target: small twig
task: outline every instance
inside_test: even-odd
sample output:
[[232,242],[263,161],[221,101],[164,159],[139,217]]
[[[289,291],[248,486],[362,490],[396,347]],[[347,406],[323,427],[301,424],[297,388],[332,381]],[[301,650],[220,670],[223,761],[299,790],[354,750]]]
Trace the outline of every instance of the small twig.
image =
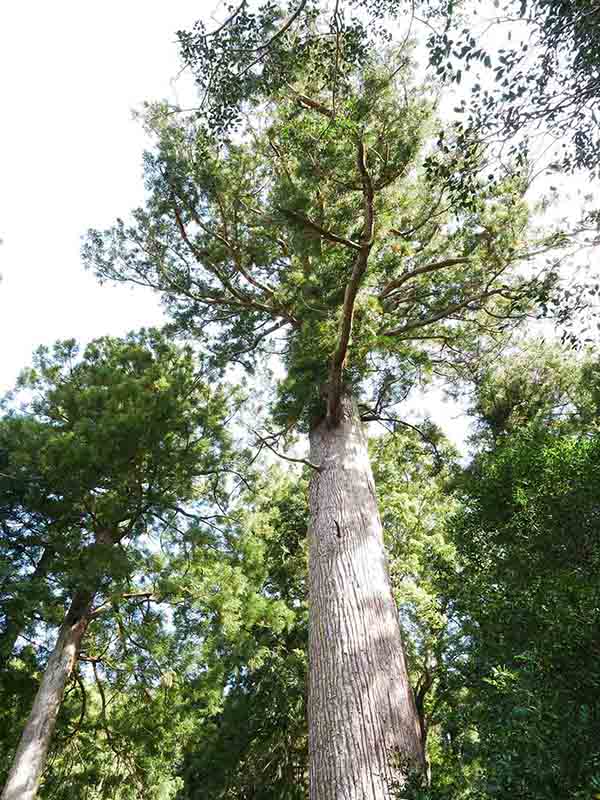
[[[251,429],[253,434],[255,435],[262,446],[265,446],[280,458],[281,458],[292,463],[299,463],[309,467],[321,473],[321,467],[312,463],[306,459],[289,457],[279,452],[263,437],[255,430]],[[273,439],[275,435],[271,435],[269,438]]]
[[85,717],[87,705],[87,696],[85,688],[80,675],[76,668],[73,673],[73,679],[80,689],[82,701],[80,715],[78,721],[72,731],[70,731],[62,741],[63,744],[71,740],[80,730]]
[[[417,426],[393,416],[384,416],[371,409],[368,409],[361,414],[361,421],[366,422],[378,422],[382,423],[389,422],[396,426],[401,426],[409,429],[415,432],[422,438],[425,443],[431,447],[435,459],[441,466],[442,462],[442,456],[435,441],[427,434]],[[387,426],[383,425],[388,431],[393,432]]]
[[208,32],[203,38],[207,38],[217,36],[230,24],[244,7],[246,4],[246,0],[242,0],[238,7],[234,10],[228,18],[213,31]]

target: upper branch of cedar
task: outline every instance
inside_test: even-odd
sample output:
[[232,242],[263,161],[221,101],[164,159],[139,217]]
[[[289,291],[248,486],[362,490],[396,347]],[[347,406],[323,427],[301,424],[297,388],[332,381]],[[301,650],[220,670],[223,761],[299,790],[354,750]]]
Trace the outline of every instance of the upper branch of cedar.
[[452,208],[452,204],[442,206],[442,201],[445,195],[445,187],[442,187],[435,202],[422,214],[420,219],[415,224],[409,228],[404,230],[400,230],[395,228],[390,228],[390,233],[394,235],[405,239],[414,235],[434,219],[443,215]]
[[189,238],[178,207],[175,195],[171,193],[171,204],[175,215],[176,223],[180,233],[181,238],[197,261],[203,260],[208,258],[208,251],[204,250],[198,250]]
[[323,238],[332,242],[341,244],[354,250],[360,252],[361,245],[336,234],[323,228],[319,225],[303,215],[292,210],[277,206],[277,210],[296,221],[298,221],[310,229],[315,231],[320,234]]
[[194,208],[180,198],[194,223],[208,236],[216,239],[222,243],[230,254],[236,270],[243,278],[261,291],[267,297],[258,297],[246,293],[235,287],[217,266],[211,261],[209,252],[205,249],[200,250],[192,242],[184,224],[174,190],[171,196],[171,203],[179,232],[184,242],[198,263],[202,264],[220,283],[226,295],[222,297],[217,296],[213,293],[205,292],[200,296],[194,295],[195,300],[211,305],[220,305],[234,307],[239,307],[266,313],[275,318],[283,318],[297,327],[298,322],[286,309],[273,304],[274,290],[255,279],[244,266],[241,258],[235,246],[226,236],[214,230],[202,221]]
[[388,336],[396,336],[415,329],[427,326],[444,319],[466,308],[475,303],[480,303],[488,299],[493,296],[501,294],[504,290],[502,289],[496,289],[492,290],[487,290],[477,295],[472,296],[460,302],[447,307],[426,318],[407,323],[396,328],[381,331],[381,335]]
[[[188,233],[182,218],[181,212],[178,205],[178,198],[173,187],[171,193],[171,204],[174,214],[179,232],[182,239],[198,263],[202,265],[211,272],[235,299],[241,302],[244,302],[249,299],[241,293],[237,292],[224,278],[220,271],[211,261],[209,251],[205,249],[199,250],[191,240]],[[226,238],[211,229],[202,223],[194,209],[189,206],[182,198],[179,198],[194,221],[208,236],[214,237],[221,241],[231,253],[232,248]]]
[[357,166],[361,178],[363,190],[363,225],[361,236],[360,250],[356,255],[350,279],[345,290],[339,339],[338,344],[331,361],[328,400],[327,416],[331,424],[338,424],[341,410],[342,378],[343,370],[351,334],[355,301],[362,279],[367,269],[369,255],[372,247],[374,228],[374,192],[372,180],[366,165],[366,152],[362,139],[357,140]]
[[299,105],[305,108],[311,109],[331,119],[335,119],[335,114],[333,110],[326,106],[322,103],[311,98],[292,89]]
[[383,299],[397,290],[403,285],[412,279],[420,275],[440,270],[450,266],[468,263],[471,261],[470,257],[458,257],[444,260],[427,265],[422,266],[405,273],[398,278],[391,281],[384,287],[380,294],[380,299]]
[[[250,270],[245,268],[239,248],[234,246],[232,242],[229,246],[237,271],[246,281],[272,299],[275,293],[273,289],[257,279],[251,274]],[[222,224],[228,241],[231,241],[229,230],[229,221],[225,206],[219,193],[215,193],[221,217]],[[233,226],[237,236],[238,221],[236,208],[234,206],[233,215]]]

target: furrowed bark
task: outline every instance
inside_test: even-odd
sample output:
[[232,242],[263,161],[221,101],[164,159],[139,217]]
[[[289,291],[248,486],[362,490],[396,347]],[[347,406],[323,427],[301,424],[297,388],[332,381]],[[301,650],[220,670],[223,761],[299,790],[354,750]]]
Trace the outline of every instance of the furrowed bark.
[[30,714],[24,729],[0,800],[32,800],[36,797],[50,744],[66,686],[77,660],[83,637],[89,624],[94,593],[77,592],[74,596],[70,607],[60,628],[56,644],[51,654],[47,665]]
[[424,761],[420,727],[406,668],[397,609],[391,591],[381,525],[364,433],[354,401],[344,394],[340,422],[332,427],[325,418],[310,434],[310,461],[321,467],[312,477],[310,490],[309,579],[310,624],[309,629],[309,763],[311,800],[391,800],[395,788],[403,783],[408,765],[422,769]]

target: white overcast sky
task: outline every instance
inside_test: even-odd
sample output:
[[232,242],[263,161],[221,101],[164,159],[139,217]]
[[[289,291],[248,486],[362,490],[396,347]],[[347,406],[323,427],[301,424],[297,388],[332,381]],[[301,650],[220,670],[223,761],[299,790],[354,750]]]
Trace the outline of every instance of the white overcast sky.
[[162,321],[158,302],[151,293],[122,287],[99,287],[94,277],[83,270],[80,260],[80,236],[90,227],[104,227],[142,202],[141,156],[148,140],[130,112],[144,101],[176,96],[171,81],[178,70],[175,30],[189,27],[200,15],[213,10],[218,1],[162,0],[103,0],[102,4],[77,0],[0,2],[0,239],[0,274],[0,394],[12,386],[20,369],[28,364],[34,347],[68,337],[86,340],[106,333],[117,334]]

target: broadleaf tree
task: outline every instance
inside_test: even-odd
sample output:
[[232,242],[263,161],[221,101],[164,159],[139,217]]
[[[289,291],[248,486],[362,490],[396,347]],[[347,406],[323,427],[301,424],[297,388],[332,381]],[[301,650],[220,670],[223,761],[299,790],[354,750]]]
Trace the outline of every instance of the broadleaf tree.
[[[309,47],[299,67],[285,72],[286,82],[262,86],[260,97],[251,85],[237,126],[229,131],[200,112],[186,115],[160,105],[149,108],[147,123],[157,139],[145,162],[148,200],[127,225],[122,219],[109,231],[90,231],[83,249],[84,260],[101,279],[138,283],[161,292],[174,327],[198,338],[219,366],[241,365],[251,370],[261,358],[279,359],[285,374],[273,384],[270,431],[259,435],[259,443],[277,450],[293,432],[309,432],[311,469],[309,559],[309,733],[311,798],[387,798],[410,769],[423,767],[421,731],[407,673],[397,612],[392,595],[362,420],[381,418],[431,372],[454,374],[468,359],[499,343],[509,329],[526,317],[533,303],[547,299],[557,277],[551,262],[523,264],[535,252],[552,248],[561,237],[530,237],[524,182],[517,173],[493,184],[479,178],[486,159],[475,141],[459,152],[449,142],[436,147],[430,139],[435,116],[427,90],[412,83],[406,54],[362,49],[357,61],[355,40],[346,32],[337,37],[337,69],[328,71],[319,47]],[[212,109],[227,104],[227,86],[211,85]],[[291,53],[298,36],[292,22],[277,38]],[[320,25],[318,12],[309,24]]]
[[[478,0],[471,4],[455,4],[445,0],[440,3],[426,3],[427,11],[438,26],[429,37],[430,57],[439,77],[459,84],[466,72],[471,72],[476,80],[471,81],[470,97],[461,103],[465,119],[464,128],[476,127],[492,138],[517,141],[527,149],[542,129],[550,133],[560,145],[553,150],[551,164],[558,170],[585,170],[596,177],[600,144],[599,121],[596,110],[599,97],[600,37],[598,30],[598,9],[590,2],[527,0],[511,0],[495,4],[494,11]],[[597,235],[597,210],[587,215],[587,222]]]
[[441,682],[442,726],[446,732],[445,762],[434,775],[433,790],[424,797],[512,797],[535,800],[554,795],[572,799],[594,796],[600,786],[598,737],[597,536],[598,435],[595,428],[575,427],[573,420],[541,422],[534,398],[531,422],[508,430],[474,461],[460,483],[461,508],[449,525],[450,541],[455,545],[458,571],[440,571],[439,590],[448,597],[451,625],[461,633],[454,660],[447,659]]

